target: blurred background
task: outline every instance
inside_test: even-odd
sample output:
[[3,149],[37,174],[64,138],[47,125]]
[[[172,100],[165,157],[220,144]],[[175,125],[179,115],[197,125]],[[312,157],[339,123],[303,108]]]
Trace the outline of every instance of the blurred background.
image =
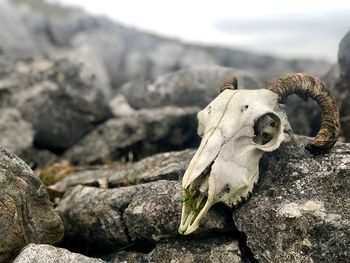
[[[71,164],[98,164],[124,160],[137,160],[154,153],[196,147],[198,143],[196,132],[196,113],[218,95],[218,85],[229,72],[234,71],[238,78],[239,88],[255,89],[264,87],[269,81],[291,72],[305,72],[324,80],[337,98],[342,115],[343,141],[350,137],[346,128],[350,120],[347,107],[349,49],[345,35],[350,27],[350,1],[224,1],[187,1],[181,0],[174,2],[155,0],[146,1],[20,0],[0,0],[0,108],[2,113],[0,119],[0,144],[19,155],[34,167],[54,161],[68,160]],[[312,136],[317,132],[320,124],[320,114],[316,104],[291,96],[287,104],[287,114],[295,133]]]
[[234,47],[266,54],[276,55],[287,58],[309,58],[324,59],[332,62],[336,62],[337,47],[339,42],[348,29],[350,23],[349,19],[350,7],[349,1],[280,1],[276,0],[258,1],[229,1],[225,0],[209,1],[189,1],[181,0],[174,2],[167,2],[159,0],[143,1],[109,1],[59,0],[54,2],[69,5],[74,5],[85,9],[92,14],[99,15],[104,15],[120,23],[167,37],[174,38],[191,43],[198,43]]

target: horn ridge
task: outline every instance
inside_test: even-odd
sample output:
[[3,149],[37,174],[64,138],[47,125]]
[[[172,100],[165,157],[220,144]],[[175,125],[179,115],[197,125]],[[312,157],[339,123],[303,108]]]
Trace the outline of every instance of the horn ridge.
[[220,92],[224,91],[226,89],[230,89],[234,90],[238,88],[238,81],[234,73],[230,73],[230,74],[226,76],[226,77],[222,82],[220,86]]
[[266,88],[274,92],[278,95],[278,99],[280,103],[283,103],[289,95],[294,94],[305,99],[310,97],[316,101],[320,108],[322,115],[321,127],[316,137],[307,144],[305,148],[312,153],[317,154],[323,153],[329,151],[338,139],[340,131],[339,117],[339,113],[335,99],[330,92],[326,85],[319,79],[304,73],[292,73],[278,79],[269,84]]

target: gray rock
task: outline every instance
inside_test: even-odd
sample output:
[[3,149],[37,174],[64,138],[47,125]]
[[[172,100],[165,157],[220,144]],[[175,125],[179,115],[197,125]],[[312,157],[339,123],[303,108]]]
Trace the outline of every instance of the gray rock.
[[85,31],[91,31],[95,29],[100,27],[99,19],[97,17],[86,15],[82,10],[76,10],[68,9],[69,12],[70,13],[62,16],[51,16],[49,20],[47,21],[46,26],[46,33],[50,38],[50,40],[54,45],[62,47],[71,45],[71,40],[78,34]]
[[349,54],[350,50],[350,32],[348,32],[341,41],[339,46],[338,59],[338,64],[339,70],[338,77],[335,83],[335,89],[339,106],[342,135],[345,137],[346,141],[350,141],[350,104],[349,100],[350,92],[349,88],[350,80],[350,58]]
[[[172,237],[178,235],[178,229],[180,220],[182,204],[182,189],[180,183],[171,181],[157,181],[157,182],[146,184],[142,191],[137,193],[124,211],[123,216],[129,234],[132,239],[149,239],[155,241],[159,241],[165,238]],[[225,219],[223,211],[216,207],[218,209],[212,209],[203,221],[201,226],[197,233],[206,233],[214,230],[219,231],[227,231],[232,230],[232,226],[227,225]]]
[[240,263],[244,262],[241,258],[241,253],[237,241],[231,237],[223,235],[222,236],[202,239],[184,238],[172,240],[168,240],[168,242],[158,244],[156,248],[151,253],[145,257],[150,262],[168,262],[179,263],[184,262],[193,263],[197,262],[210,263],[220,263],[225,262]]
[[187,238],[185,237],[181,237],[165,240],[157,244],[157,245],[149,254],[143,254],[139,252],[129,251],[125,251],[119,252],[115,255],[112,258],[109,262],[113,263],[124,262],[150,262],[171,262],[175,263],[186,262],[192,263],[199,262],[207,263],[235,262],[239,263],[244,262],[241,258],[242,257],[237,240],[228,234],[215,237],[194,238],[192,237]]
[[136,160],[154,153],[172,150],[178,150],[195,146],[199,140],[196,134],[196,120],[197,108],[187,108],[165,107],[164,108],[140,110],[133,115],[120,118],[114,118],[107,121],[98,127],[82,139],[65,153],[62,157],[74,163],[83,164],[92,164],[108,162],[124,158]]
[[91,249],[105,251],[119,248],[124,246],[129,242],[124,221],[122,217],[123,212],[137,191],[137,187],[126,187],[118,189],[101,189],[90,187],[77,186],[68,190],[56,209],[59,213],[63,221],[65,228],[65,241],[68,246],[91,247]]
[[[116,260],[123,258],[135,262],[146,261],[157,262],[162,258],[180,260],[187,255],[195,260],[204,255],[215,255],[210,260],[232,258],[239,260],[237,252],[234,232],[228,216],[222,206],[217,206],[210,210],[198,231],[190,237],[182,238],[177,233],[181,207],[181,185],[176,181],[159,181],[143,184],[138,183],[156,179],[173,180],[177,167],[173,165],[179,162],[178,169],[182,173],[194,152],[190,151],[169,154],[169,162],[165,161],[167,154],[158,155],[120,169],[122,179],[124,174],[129,174],[128,178],[139,178],[134,181],[128,179],[115,185],[121,188],[101,189],[90,187],[77,186],[67,192],[57,207],[65,223],[67,242],[84,246],[99,249],[116,249],[133,244],[133,249],[139,252],[116,254]],[[348,175],[350,171],[349,163],[349,144],[338,143],[329,155],[313,156],[304,149],[305,139],[297,137],[298,146],[290,142],[281,145],[280,149],[272,153],[264,155],[260,165],[260,180],[250,200],[234,211],[234,218],[239,229],[248,236],[247,245],[251,248],[253,255],[262,262],[331,262],[346,262],[349,258],[347,250],[349,246],[349,188]],[[141,240],[158,243],[149,256],[140,254],[142,243],[138,244]],[[242,238],[240,244],[248,258],[244,242]],[[160,169],[164,165],[165,171],[170,170],[170,175]],[[135,186],[120,187],[131,183]],[[211,239],[212,234],[221,238]],[[111,178],[114,174],[109,174],[105,178]],[[135,175],[128,173],[135,170]]]
[[[96,66],[92,68],[97,72],[97,76],[104,77],[106,82],[108,80],[112,86],[117,86],[123,84],[128,79],[133,76],[126,74],[127,70],[123,64],[127,51],[125,45],[125,39],[117,32],[110,30],[102,30],[91,30],[88,32],[81,33],[77,35],[72,39],[73,51],[77,55],[76,57],[84,62],[88,66],[96,65],[93,60],[92,54],[96,55],[96,60],[100,59],[100,66],[106,72],[102,73]],[[106,76],[102,76],[102,74],[106,74]]]
[[263,83],[256,79],[246,72],[217,66],[203,66],[182,70],[161,76],[152,81],[133,81],[126,84],[121,88],[121,93],[125,96],[132,107],[136,108],[155,107],[172,105],[179,106],[191,106],[195,105],[200,107],[204,107],[208,104],[218,95],[220,84],[229,73],[233,72],[237,75],[239,88],[251,88],[255,89],[263,87]]
[[23,249],[19,255],[12,263],[34,263],[32,262],[39,263],[68,263],[66,262],[75,263],[101,263],[106,262],[100,259],[91,258],[75,253],[70,252],[66,249],[54,247],[49,245],[44,245],[30,244]]
[[292,128],[294,134],[314,137],[319,130],[321,123],[321,112],[318,105],[314,100],[310,99],[306,101],[302,99],[296,95],[292,95],[287,98],[286,107],[285,107],[289,122]]
[[[180,218],[181,206],[181,188],[179,182],[169,181],[158,181],[150,183],[113,189],[100,189],[92,187],[77,186],[67,192],[57,207],[65,226],[65,243],[72,245],[79,245],[82,250],[85,246],[98,251],[103,251],[121,248],[131,242],[139,240],[149,240],[154,242],[166,238],[178,236],[178,226]],[[220,209],[213,209],[204,221],[198,233],[205,233],[216,230],[224,232],[231,231],[233,228],[227,225],[224,218],[223,213]]]
[[60,241],[63,235],[63,226],[60,218],[53,208],[48,198],[47,192],[38,178],[34,176],[32,171],[21,159],[2,148],[0,148],[0,181],[2,182],[0,188],[0,202],[1,206],[0,211],[0,223],[2,230],[0,234],[0,252],[0,262],[7,262],[26,245],[32,242],[37,243],[41,243],[52,244]]
[[32,125],[28,122],[23,119],[20,112],[14,108],[5,108],[0,110],[0,145],[4,147],[10,151],[18,154],[27,149],[32,147],[34,135],[34,131]]
[[58,160],[58,156],[55,154],[47,150],[43,149],[39,149],[32,147],[30,147],[21,152],[18,156],[29,165],[32,169],[37,169],[35,168],[41,167],[50,163],[54,163]]
[[330,153],[320,156],[314,156],[304,150],[305,141],[299,141],[300,145],[296,146],[291,143],[285,143],[276,151],[270,154],[265,154],[260,164],[260,180],[250,200],[234,212],[234,218],[239,229],[247,235],[247,244],[259,262],[348,262],[350,258],[349,250],[350,242],[350,201],[349,197],[350,171],[349,145],[340,143],[335,146]]
[[110,101],[109,104],[110,107],[114,116],[117,117],[131,116],[131,115],[135,114],[135,109],[134,109],[130,106],[128,102],[124,96],[119,94]]
[[340,66],[340,74],[343,76],[349,76],[350,68],[350,56],[348,51],[350,50],[350,32],[348,32],[343,38],[340,43],[339,45],[338,58],[338,62]]
[[0,3],[0,24],[2,25],[0,28],[0,38],[1,42],[0,47],[0,53],[5,55],[16,59],[27,58],[39,54],[39,50],[38,50],[36,45],[35,40],[31,34],[30,30],[27,28],[26,23],[22,21],[22,17],[19,11],[7,1],[1,0]]
[[185,172],[190,160],[194,154],[195,150],[185,150],[183,151],[157,154],[143,159],[138,162],[125,164],[125,167],[107,168],[103,168],[80,171],[64,178],[53,185],[49,186],[50,190],[58,192],[62,194],[70,187],[78,185],[95,186],[112,188],[122,186],[144,183],[160,180],[179,180]]
[[3,91],[9,94],[7,104],[19,109],[24,119],[32,124],[35,132],[34,143],[37,147],[48,149],[59,153],[71,146],[80,138],[91,130],[100,123],[104,121],[111,116],[110,110],[101,93],[95,86],[93,77],[84,75],[81,65],[65,59],[60,60],[44,59],[39,58],[20,62],[14,66],[14,71],[0,80],[0,85]]

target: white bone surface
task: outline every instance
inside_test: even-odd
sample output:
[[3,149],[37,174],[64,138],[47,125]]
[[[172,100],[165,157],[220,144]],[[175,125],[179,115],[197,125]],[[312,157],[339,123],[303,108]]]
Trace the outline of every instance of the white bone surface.
[[[283,132],[285,127],[289,127],[282,109],[278,106],[276,94],[266,89],[252,90],[234,90],[226,89],[215,98],[208,106],[198,113],[198,133],[202,138],[201,143],[196,153],[190,163],[183,177],[182,185],[184,189],[192,189],[191,184],[197,178],[212,164],[209,176],[209,187],[207,195],[207,200],[203,208],[197,212],[191,212],[192,220],[187,220],[189,211],[184,202],[181,222],[179,232],[183,234],[188,234],[194,231],[198,228],[201,218],[205,215],[211,206],[218,202],[223,202],[230,206],[238,203],[250,193],[258,179],[259,169],[259,161],[263,153],[277,149],[285,137]],[[273,139],[264,145],[258,144],[253,141],[254,133],[254,124],[257,119],[266,114],[271,114],[277,122],[277,131]]]

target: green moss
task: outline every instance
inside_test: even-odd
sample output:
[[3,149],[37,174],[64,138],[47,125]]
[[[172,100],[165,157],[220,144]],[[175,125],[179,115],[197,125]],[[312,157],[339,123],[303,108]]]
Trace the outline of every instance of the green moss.
[[191,189],[183,188],[183,199],[182,201],[188,209],[189,208],[191,211],[196,212],[197,212],[198,209],[196,207],[197,199],[199,196],[199,189]]

